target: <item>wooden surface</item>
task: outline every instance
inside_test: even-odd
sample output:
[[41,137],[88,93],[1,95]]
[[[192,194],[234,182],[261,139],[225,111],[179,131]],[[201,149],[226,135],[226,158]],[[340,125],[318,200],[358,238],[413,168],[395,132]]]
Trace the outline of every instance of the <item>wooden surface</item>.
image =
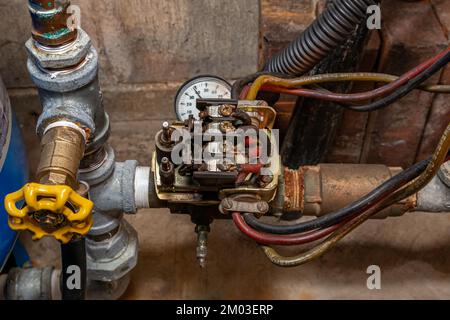
[[[383,45],[380,55],[379,71],[394,74],[403,74],[426,59],[435,55],[446,47],[448,41],[443,32],[438,18],[428,0],[412,4],[400,1],[388,1],[383,4],[383,14],[385,21],[384,26],[381,32]],[[373,163],[385,163],[389,165],[399,165],[405,167],[410,165],[417,160],[421,140],[435,96],[433,94],[416,91],[408,95],[400,101],[383,110],[378,111],[371,119],[371,130],[367,134],[370,141],[366,160]],[[428,83],[435,84],[439,82],[441,72],[438,72]],[[450,118],[441,120],[448,123]],[[402,12],[402,19],[397,15]],[[416,26],[412,33],[411,26]]]
[[[425,127],[417,156],[418,159],[425,159],[434,149],[446,125],[445,119],[450,120],[450,98],[446,95],[437,95],[433,101],[433,103],[429,112],[427,122]],[[444,35],[448,39],[450,39],[450,2],[445,0],[431,0],[432,7],[438,18]],[[450,68],[448,65],[444,70],[441,75],[440,83],[450,84]]]

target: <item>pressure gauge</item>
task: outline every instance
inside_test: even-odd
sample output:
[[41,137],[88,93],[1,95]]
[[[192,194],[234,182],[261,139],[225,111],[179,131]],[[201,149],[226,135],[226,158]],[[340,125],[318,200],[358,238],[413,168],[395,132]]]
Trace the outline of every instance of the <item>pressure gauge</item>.
[[181,86],[176,95],[175,104],[175,111],[178,119],[181,121],[188,119],[190,115],[193,115],[195,119],[198,119],[199,111],[196,106],[197,99],[231,99],[231,85],[225,80],[215,76],[208,76],[199,76],[187,81]]

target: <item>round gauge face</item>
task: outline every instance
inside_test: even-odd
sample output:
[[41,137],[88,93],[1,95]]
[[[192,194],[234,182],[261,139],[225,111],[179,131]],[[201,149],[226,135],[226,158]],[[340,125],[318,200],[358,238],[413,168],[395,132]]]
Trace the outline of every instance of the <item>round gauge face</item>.
[[188,81],[180,87],[177,93],[175,103],[175,109],[178,119],[182,121],[188,119],[190,115],[193,115],[195,119],[198,119],[199,111],[196,106],[197,99],[231,99],[231,86],[227,81],[215,76],[199,76]]

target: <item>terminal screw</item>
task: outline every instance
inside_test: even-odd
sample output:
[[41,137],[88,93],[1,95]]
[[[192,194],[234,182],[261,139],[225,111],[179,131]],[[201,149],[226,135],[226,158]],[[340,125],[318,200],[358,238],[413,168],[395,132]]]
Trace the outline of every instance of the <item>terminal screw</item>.
[[223,105],[219,107],[219,112],[222,116],[227,117],[231,116],[234,110],[234,107],[230,105]]

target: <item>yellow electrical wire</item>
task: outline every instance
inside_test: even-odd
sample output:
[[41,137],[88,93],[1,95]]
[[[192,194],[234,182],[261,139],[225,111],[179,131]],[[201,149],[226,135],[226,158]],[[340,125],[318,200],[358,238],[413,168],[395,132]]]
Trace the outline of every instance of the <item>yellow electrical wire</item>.
[[406,185],[406,186],[392,194],[382,202],[351,221],[339,229],[325,241],[316,247],[304,253],[291,257],[286,257],[281,255],[273,248],[266,246],[261,246],[265,254],[271,262],[279,266],[286,267],[292,267],[301,265],[321,256],[331,249],[335,244],[375,214],[388,207],[416,193],[431,181],[436,174],[440,167],[444,163],[450,148],[450,123],[449,123],[427,168],[421,175]]
[[[263,85],[267,84],[279,86],[287,88],[296,88],[314,84],[334,82],[352,81],[379,82],[390,83],[395,81],[400,77],[381,73],[359,72],[353,73],[338,73],[322,74],[310,76],[304,76],[299,78],[285,79],[267,75],[260,76],[254,81],[246,97],[247,100],[255,100]],[[419,89],[434,93],[450,93],[450,85],[422,85]]]

